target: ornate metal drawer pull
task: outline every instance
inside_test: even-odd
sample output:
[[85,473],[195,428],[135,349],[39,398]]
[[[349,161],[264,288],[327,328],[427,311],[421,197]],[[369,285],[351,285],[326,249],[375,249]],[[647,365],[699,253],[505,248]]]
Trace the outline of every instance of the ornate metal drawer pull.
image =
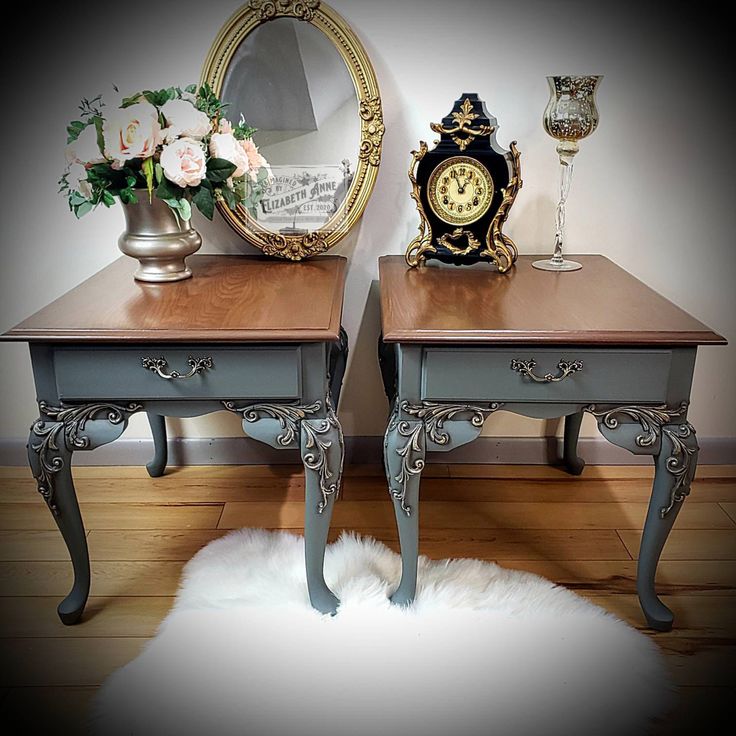
[[168,365],[167,360],[163,357],[158,358],[144,357],[141,358],[143,367],[148,370],[154,372],[162,378],[167,380],[178,379],[186,379],[202,373],[207,370],[213,368],[213,361],[212,357],[195,358],[190,355],[187,362],[190,367],[189,373],[182,374],[175,370],[166,374],[165,369]]
[[560,382],[570,375],[583,369],[583,362],[578,360],[572,362],[560,360],[557,366],[560,372],[557,376],[550,373],[540,376],[535,375],[533,371],[537,362],[533,359],[525,361],[513,359],[510,366],[512,370],[519,372],[522,376],[526,376],[539,383]]

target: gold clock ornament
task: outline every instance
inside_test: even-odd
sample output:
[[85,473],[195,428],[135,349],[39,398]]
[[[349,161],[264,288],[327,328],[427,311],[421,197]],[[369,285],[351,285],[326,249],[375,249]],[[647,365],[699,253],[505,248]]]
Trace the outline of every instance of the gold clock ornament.
[[432,123],[430,128],[441,135],[431,152],[425,142],[420,141],[420,151],[413,151],[409,175],[412,186],[412,195],[420,215],[419,233],[406,249],[406,261],[411,266],[418,266],[431,257],[452,264],[470,264],[481,261],[494,263],[500,272],[508,271],[516,260],[517,252],[515,243],[501,231],[521,184],[520,157],[515,140],[507,153],[495,141],[496,119],[488,113],[482,100],[474,93],[465,93],[457,101],[449,115],[440,124]]

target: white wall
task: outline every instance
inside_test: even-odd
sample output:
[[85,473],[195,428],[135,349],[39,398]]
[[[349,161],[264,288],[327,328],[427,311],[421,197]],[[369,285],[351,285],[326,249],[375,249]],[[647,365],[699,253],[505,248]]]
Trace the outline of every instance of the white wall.
[[[433,140],[428,124],[443,117],[462,91],[478,91],[500,123],[498,142],[519,141],[524,183],[506,228],[524,254],[551,250],[558,175],[554,143],[542,130],[541,117],[547,98],[547,73],[603,73],[598,99],[602,122],[594,135],[582,143],[568,207],[569,252],[603,253],[730,340],[730,347],[701,348],[697,361],[691,418],[701,437],[733,437],[736,423],[736,275],[732,120],[726,105],[729,66],[715,58],[717,29],[702,33],[636,5],[615,2],[583,3],[357,0],[331,0],[361,38],[373,62],[382,94],[386,127],[383,161],[374,193],[359,228],[334,250],[350,257],[344,323],[351,337],[351,357],[340,414],[347,435],[375,435],[384,432],[385,408],[375,356],[379,319],[376,284],[378,256],[403,251],[418,225],[406,175],[411,151],[420,139]],[[80,97],[111,92],[113,82],[123,91],[197,81],[205,55],[220,26],[239,5],[232,0],[210,0],[206,3],[128,2],[113,13],[94,5],[71,5],[62,19],[34,19],[34,28],[16,48],[12,90],[6,86],[4,112],[5,167],[2,178],[2,248],[0,282],[0,329],[6,330],[119,256],[115,243],[124,223],[118,208],[95,211],[79,222],[70,215],[56,185],[63,168],[64,131]],[[0,351],[0,438],[25,437],[36,408],[26,345],[2,345]],[[219,414],[173,424],[185,436],[239,435],[237,416]],[[211,224],[199,218],[196,222],[205,239],[205,251],[239,253],[250,250],[220,221]],[[555,428],[533,420],[498,414],[489,421],[485,432],[509,436],[537,435]],[[127,436],[149,436],[144,417],[134,417]],[[6,44],[20,43],[6,26]],[[583,433],[594,434],[593,424],[585,424]]]

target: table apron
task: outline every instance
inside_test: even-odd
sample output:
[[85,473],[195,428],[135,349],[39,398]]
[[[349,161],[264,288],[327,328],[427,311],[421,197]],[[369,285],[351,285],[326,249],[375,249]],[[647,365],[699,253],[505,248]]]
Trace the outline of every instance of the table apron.
[[[671,349],[599,349],[568,347],[554,348],[521,347],[517,348],[444,348],[428,346],[422,349],[421,360],[420,399],[430,401],[483,401],[551,403],[665,402],[671,392],[671,383],[683,383],[681,354]],[[536,380],[519,369],[522,365],[532,370]],[[565,375],[565,366],[575,365],[574,370]],[[679,385],[674,393],[682,393]],[[689,373],[686,364],[683,372]]]
[[[197,345],[179,346],[153,344],[133,347],[54,347],[51,352],[56,393],[61,401],[98,400],[199,400],[220,397],[234,399],[244,398],[292,400],[302,397],[302,358],[300,345],[234,347]],[[144,365],[144,359],[164,360],[160,374]],[[193,364],[189,361],[205,360],[207,366],[187,378]],[[173,373],[182,377],[165,378]]]

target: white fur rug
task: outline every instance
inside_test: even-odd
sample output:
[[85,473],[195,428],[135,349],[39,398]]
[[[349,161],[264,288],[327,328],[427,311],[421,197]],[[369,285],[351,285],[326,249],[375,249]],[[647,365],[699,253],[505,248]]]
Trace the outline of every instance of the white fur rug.
[[646,732],[649,719],[667,712],[671,691],[661,655],[651,640],[600,608],[542,578],[474,560],[421,561],[416,603],[407,609],[391,605],[386,598],[399,582],[400,557],[374,539],[345,534],[327,549],[326,580],[342,601],[336,617],[319,615],[308,605],[302,538],[283,532],[241,529],[209,544],[187,564],[175,606],[140,656],[108,678],[93,703],[93,733],[108,736],[377,736],[497,736],[629,736]]

